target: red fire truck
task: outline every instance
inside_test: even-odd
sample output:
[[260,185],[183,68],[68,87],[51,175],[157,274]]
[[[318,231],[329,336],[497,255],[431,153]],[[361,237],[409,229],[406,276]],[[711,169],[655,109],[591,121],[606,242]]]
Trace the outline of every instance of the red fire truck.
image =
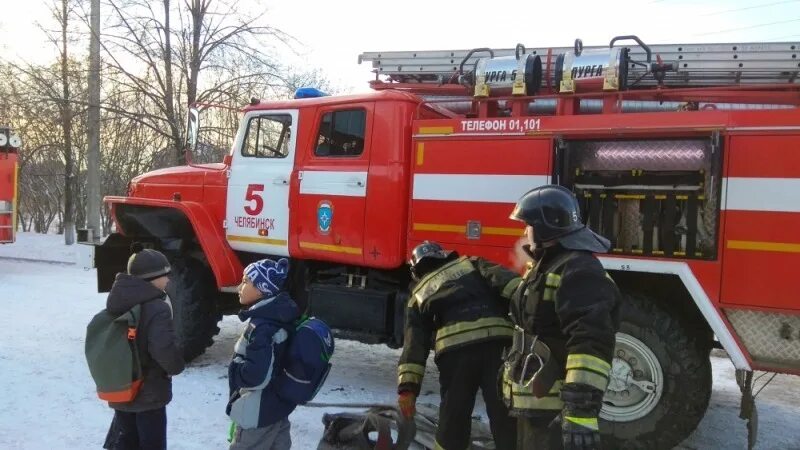
[[[292,258],[291,289],[299,302],[348,337],[401,346],[410,249],[427,238],[463,253],[510,264],[510,250],[523,232],[508,216],[518,196],[535,186],[553,182],[570,188],[579,197],[587,225],[613,242],[613,250],[600,258],[626,297],[611,379],[601,417],[612,448],[672,448],[693,431],[707,409],[712,383],[709,353],[716,344],[725,350],[739,371],[745,417],[751,416],[753,370],[800,374],[800,305],[796,280],[800,259],[800,103],[798,43],[686,44],[648,46],[634,36],[622,36],[601,47],[529,48],[363,53],[359,60],[371,62],[376,77],[370,94],[253,102],[244,109],[237,137],[223,163],[169,168],[133,178],[126,197],[108,197],[117,231],[95,250],[99,289],[107,290],[116,271],[123,270],[131,242],[138,241],[167,252],[175,267],[170,291],[187,357],[195,357],[211,342],[220,314],[236,310],[235,291],[245,264],[268,255]],[[189,141],[195,142],[198,115],[191,111]]]
[[18,176],[18,155],[21,145],[21,140],[10,128],[0,126],[0,244],[13,243],[15,239],[17,212]]

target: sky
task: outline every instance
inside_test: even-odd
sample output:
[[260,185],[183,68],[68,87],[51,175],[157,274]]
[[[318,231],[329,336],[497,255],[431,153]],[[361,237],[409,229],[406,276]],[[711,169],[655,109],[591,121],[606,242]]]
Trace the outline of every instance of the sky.
[[[401,2],[377,2],[365,0],[252,0],[240,0],[253,8],[262,3],[268,10],[266,19],[269,24],[293,36],[298,42],[293,50],[278,48],[280,59],[299,67],[321,69],[343,92],[360,92],[368,90],[367,82],[374,78],[369,62],[358,65],[358,55],[366,51],[467,49],[479,47],[512,48],[519,42],[529,47],[570,47],[576,38],[581,38],[585,45],[606,45],[613,36],[635,34],[648,44],[725,42],[800,41],[800,0],[618,0],[609,3],[592,0],[510,2],[422,0],[405,0]],[[0,58],[33,62],[47,62],[56,58],[57,51],[37,25],[53,26],[47,8],[54,0],[0,0]]]

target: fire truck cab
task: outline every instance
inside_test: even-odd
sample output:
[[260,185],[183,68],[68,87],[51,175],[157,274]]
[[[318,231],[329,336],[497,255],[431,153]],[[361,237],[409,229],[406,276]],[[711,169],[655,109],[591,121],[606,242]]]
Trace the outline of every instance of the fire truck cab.
[[[695,429],[708,406],[712,383],[709,353],[715,345],[725,349],[740,375],[745,417],[751,417],[753,370],[800,374],[800,307],[795,279],[800,256],[800,92],[796,43],[647,46],[633,35],[614,38],[609,46],[556,48],[364,53],[360,60],[371,61],[376,77],[371,94],[254,102],[245,108],[236,138],[222,163],[161,169],[133,179],[126,197],[108,197],[117,229],[95,252],[99,290],[108,290],[116,272],[123,270],[131,242],[138,241],[166,252],[174,264],[170,292],[187,358],[195,357],[210,344],[221,314],[237,310],[235,294],[244,264],[267,256],[291,258],[290,289],[299,303],[345,336],[368,342],[400,346],[409,279],[406,262],[412,248],[424,240],[435,240],[448,248],[510,265],[511,250],[524,230],[508,217],[515,201],[530,188],[549,183],[565,185],[578,196],[587,225],[613,242],[613,250],[600,259],[625,296],[612,374],[601,417],[611,448],[673,448]],[[198,115],[191,113],[190,142],[197,136]],[[620,40],[634,40],[636,46],[619,46]]]
[[15,243],[16,231],[18,183],[18,153],[22,144],[21,140],[9,127],[0,127],[0,244]]

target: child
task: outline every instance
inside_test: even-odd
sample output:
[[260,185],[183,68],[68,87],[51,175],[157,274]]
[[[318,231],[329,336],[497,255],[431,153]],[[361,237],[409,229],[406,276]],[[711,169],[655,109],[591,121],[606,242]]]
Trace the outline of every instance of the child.
[[289,414],[295,409],[296,405],[277,396],[270,383],[276,374],[281,373],[283,369],[281,362],[285,351],[289,334],[300,315],[297,306],[284,289],[289,267],[288,259],[282,258],[276,262],[267,258],[246,266],[239,290],[239,302],[248,308],[238,315],[246,324],[244,331],[235,345],[233,359],[229,366],[229,378],[230,398],[226,411],[233,421],[231,429],[231,450],[257,449],[262,450],[285,450],[291,447]]
[[115,413],[104,448],[119,449],[149,449],[158,450],[167,448],[166,427],[166,406],[172,399],[171,377],[183,372],[185,365],[174,329],[171,305],[164,291],[167,285],[170,266],[166,257],[156,250],[139,248],[129,259],[126,273],[118,274],[108,296],[106,308],[109,313],[121,315],[138,304],[142,305],[136,341],[142,359],[143,385],[132,402],[108,403]]

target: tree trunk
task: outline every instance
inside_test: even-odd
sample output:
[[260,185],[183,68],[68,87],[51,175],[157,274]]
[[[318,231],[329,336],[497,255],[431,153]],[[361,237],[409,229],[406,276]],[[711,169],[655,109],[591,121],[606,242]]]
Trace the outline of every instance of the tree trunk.
[[163,0],[164,8],[164,32],[163,59],[165,70],[164,85],[165,105],[172,139],[175,150],[175,158],[176,165],[182,165],[184,161],[183,145],[181,141],[180,128],[178,124],[181,123],[180,119],[176,116],[172,67],[172,47],[171,43],[170,8],[170,0]]
[[201,35],[205,11],[205,4],[200,0],[192,0],[192,7],[190,12],[192,17],[192,29],[191,52],[189,58],[189,74],[187,82],[187,99],[189,106],[197,101],[197,88],[200,65],[200,49]]
[[88,83],[89,87],[89,105],[87,122],[88,132],[87,173],[86,204],[87,228],[91,230],[95,240],[102,237],[101,220],[101,201],[99,172],[100,162],[100,90],[101,86],[100,75],[100,0],[91,0],[90,26],[91,30],[90,41],[90,66]]
[[74,244],[74,233],[75,227],[73,213],[73,179],[72,136],[71,132],[72,120],[72,112],[70,100],[70,95],[68,65],[68,44],[67,40],[68,24],[68,0],[62,0],[62,19],[61,23],[62,41],[61,70],[63,97],[61,112],[61,117],[64,141],[63,144],[65,163],[64,208],[64,230],[65,244],[70,245]]

